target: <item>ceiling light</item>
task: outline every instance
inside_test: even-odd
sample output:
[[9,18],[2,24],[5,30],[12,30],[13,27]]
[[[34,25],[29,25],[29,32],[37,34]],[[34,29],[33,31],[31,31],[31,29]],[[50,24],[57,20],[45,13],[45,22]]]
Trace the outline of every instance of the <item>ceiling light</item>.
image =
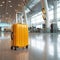
[[2,7],[4,5],[1,4],[0,6]]
[[12,7],[12,5],[9,6]]
[[9,0],[8,2],[10,3],[12,1]]
[[18,6],[21,6],[19,3]]
[[6,1],[1,2],[4,4],[5,2]]
[[8,14],[8,12],[5,13]]

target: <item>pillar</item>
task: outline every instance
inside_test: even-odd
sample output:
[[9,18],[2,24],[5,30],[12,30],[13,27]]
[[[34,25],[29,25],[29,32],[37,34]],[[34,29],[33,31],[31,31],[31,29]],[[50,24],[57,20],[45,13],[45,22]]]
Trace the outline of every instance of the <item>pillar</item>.
[[42,12],[45,16],[44,17],[45,21],[44,19],[45,23],[46,28],[45,26],[45,28],[46,32],[50,32],[50,28],[49,19],[49,13],[48,8],[48,4],[47,0],[41,0],[42,9],[46,10],[44,11],[46,12]]
[[23,24],[23,19],[21,15],[20,17],[20,21],[19,22]]
[[54,20],[53,20],[56,24],[57,22],[57,0],[54,0],[53,5],[54,3]]
[[30,18],[30,27],[32,27],[31,19],[31,15]]
[[18,12],[18,23],[22,23],[23,24],[22,16],[22,12]]
[[18,23],[17,14],[16,12],[16,23]]
[[32,27],[31,21],[31,17],[30,15],[27,19],[29,20],[27,22],[29,23],[27,23],[29,27]]
[[54,10],[54,15],[53,26],[53,32],[57,32],[57,0],[53,0]]
[[16,23],[22,23],[23,25],[23,21],[22,12],[18,12],[17,14],[16,12]]
[[24,21],[23,20],[24,24],[27,24],[27,14],[25,10],[25,5],[23,9]]

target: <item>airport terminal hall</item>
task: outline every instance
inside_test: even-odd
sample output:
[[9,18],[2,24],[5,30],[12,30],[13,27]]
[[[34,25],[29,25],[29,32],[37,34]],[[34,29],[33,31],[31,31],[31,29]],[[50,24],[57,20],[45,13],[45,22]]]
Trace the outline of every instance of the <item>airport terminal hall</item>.
[[60,60],[60,0],[0,0],[0,60]]

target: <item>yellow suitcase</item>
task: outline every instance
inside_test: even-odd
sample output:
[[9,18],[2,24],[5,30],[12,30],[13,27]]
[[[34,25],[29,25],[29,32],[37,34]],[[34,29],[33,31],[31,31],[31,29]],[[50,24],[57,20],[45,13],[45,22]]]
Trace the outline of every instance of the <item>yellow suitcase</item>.
[[25,24],[13,24],[12,28],[11,39],[11,49],[13,49],[13,46],[16,51],[16,48],[21,48],[25,47],[28,48],[28,26]]

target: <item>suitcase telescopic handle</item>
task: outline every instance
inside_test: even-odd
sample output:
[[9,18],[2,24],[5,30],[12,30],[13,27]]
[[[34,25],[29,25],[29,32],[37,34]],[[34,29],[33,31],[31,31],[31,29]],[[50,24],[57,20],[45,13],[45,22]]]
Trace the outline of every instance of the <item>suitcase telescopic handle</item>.
[[11,40],[13,40],[13,31],[11,34]]

